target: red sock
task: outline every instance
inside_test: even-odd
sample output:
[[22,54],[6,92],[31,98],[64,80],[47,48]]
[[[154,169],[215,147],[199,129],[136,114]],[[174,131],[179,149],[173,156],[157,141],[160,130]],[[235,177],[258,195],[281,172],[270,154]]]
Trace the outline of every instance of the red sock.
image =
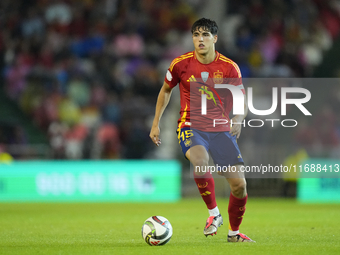
[[194,178],[200,193],[203,199],[206,204],[208,209],[212,209],[216,207],[217,206],[215,196],[215,187],[214,180],[211,173],[209,172],[208,172],[202,176],[198,176],[194,174]]
[[245,197],[241,199],[237,198],[231,194],[230,194],[228,210],[229,216],[230,230],[235,231],[239,230],[239,227],[242,221],[244,213],[245,213],[246,206],[245,206],[247,201],[248,195]]

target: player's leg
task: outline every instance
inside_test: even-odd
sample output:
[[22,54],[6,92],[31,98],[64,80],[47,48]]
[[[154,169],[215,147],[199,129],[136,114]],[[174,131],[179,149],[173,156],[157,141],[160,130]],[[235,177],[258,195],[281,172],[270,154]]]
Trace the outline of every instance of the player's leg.
[[209,134],[204,132],[199,131],[194,129],[187,128],[183,128],[177,130],[179,142],[181,146],[183,152],[185,156],[191,163],[193,167],[193,176],[196,183],[199,191],[209,211],[210,216],[207,220],[206,225],[204,229],[204,233],[206,236],[216,234],[217,228],[224,222],[219,212],[218,208],[216,204],[215,193],[215,185],[214,180],[210,172],[205,170],[209,169],[208,168],[209,156],[208,152],[209,148],[208,140],[209,142]]
[[223,224],[223,220],[216,203],[215,192],[215,185],[214,180],[210,172],[205,170],[208,170],[209,155],[205,147],[201,145],[197,145],[190,148],[186,153],[186,157],[189,159],[193,166],[194,175],[194,179],[197,185],[199,191],[209,211],[209,216],[206,222],[206,225],[204,229],[204,233],[206,236],[216,234],[218,228]]
[[189,159],[193,166],[193,175],[199,191],[209,211],[210,216],[217,216],[219,213],[216,202],[215,195],[215,185],[214,180],[210,172],[204,170],[208,169],[209,155],[205,147],[201,145],[197,145],[190,148],[186,153],[186,157]]
[[242,168],[244,163],[240,151],[236,142],[235,136],[231,136],[227,131],[219,134],[213,142],[210,148],[211,155],[215,163],[219,168],[226,170],[219,173],[225,177],[230,185],[231,191],[228,208],[229,218],[229,227],[228,242],[250,242],[252,240],[239,232],[239,227],[242,221],[246,206],[247,199],[248,197],[246,187],[246,182]]
[[[231,191],[229,199],[228,211],[229,217],[229,225],[228,242],[254,242],[250,238],[243,234],[239,232],[239,228],[242,222],[244,214],[246,209],[246,205],[248,196],[246,188],[246,181],[244,177],[239,176],[243,174],[241,170],[242,165],[236,165],[229,168],[234,168],[230,174],[227,174],[227,180],[230,186]],[[236,171],[237,175],[232,172]]]
[[231,191],[229,199],[228,211],[229,217],[229,225],[228,242],[255,242],[247,236],[239,232],[239,228],[242,222],[244,214],[246,209],[246,205],[248,196],[246,188],[246,181],[244,177],[244,173],[241,170],[242,165],[229,166],[228,171],[219,173],[219,174],[224,176],[228,182],[230,186]]
[[207,133],[199,131],[194,129],[187,128],[183,128],[177,130],[179,142],[181,146],[183,152],[186,158],[192,163],[193,169],[193,175],[198,188],[201,195],[208,208],[210,213],[216,214],[216,208],[217,210],[217,214],[219,214],[218,210],[216,207],[215,191],[214,187],[215,187],[214,179],[209,171],[207,171],[208,168],[209,156],[208,152],[209,148],[208,142],[209,138]]

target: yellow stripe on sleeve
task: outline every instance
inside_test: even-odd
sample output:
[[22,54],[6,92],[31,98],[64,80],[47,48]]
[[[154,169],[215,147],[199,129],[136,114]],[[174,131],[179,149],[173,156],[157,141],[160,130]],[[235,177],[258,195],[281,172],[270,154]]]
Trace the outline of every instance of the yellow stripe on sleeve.
[[185,59],[193,57],[193,53],[192,52],[181,56],[174,59],[170,65],[170,68],[169,66],[170,71],[172,71],[175,65],[179,62]]

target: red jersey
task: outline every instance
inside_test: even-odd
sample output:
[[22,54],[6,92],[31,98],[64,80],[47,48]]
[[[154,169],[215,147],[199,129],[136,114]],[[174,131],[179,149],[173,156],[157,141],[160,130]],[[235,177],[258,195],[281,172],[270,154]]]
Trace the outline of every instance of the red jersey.
[[[214,88],[214,84],[227,84],[237,86],[245,93],[242,83],[241,73],[239,68],[236,63],[217,52],[214,61],[208,64],[202,64],[197,59],[194,51],[180,56],[173,60],[166,74],[164,81],[172,88],[179,84],[181,107],[178,123],[178,128],[189,127],[208,132],[219,132],[230,131],[230,123],[229,114],[233,106],[233,98],[231,92],[227,89],[220,89]],[[205,115],[202,115],[201,102],[202,94],[206,94],[207,110]],[[218,124],[215,123],[218,119]]]

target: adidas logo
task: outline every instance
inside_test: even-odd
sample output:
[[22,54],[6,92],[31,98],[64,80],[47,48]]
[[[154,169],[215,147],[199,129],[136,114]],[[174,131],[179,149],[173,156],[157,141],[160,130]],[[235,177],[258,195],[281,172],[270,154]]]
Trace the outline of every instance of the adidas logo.
[[203,196],[207,196],[211,194],[211,192],[207,191],[203,193],[200,194]]
[[187,82],[196,81],[195,77],[192,75],[191,76],[187,81]]

